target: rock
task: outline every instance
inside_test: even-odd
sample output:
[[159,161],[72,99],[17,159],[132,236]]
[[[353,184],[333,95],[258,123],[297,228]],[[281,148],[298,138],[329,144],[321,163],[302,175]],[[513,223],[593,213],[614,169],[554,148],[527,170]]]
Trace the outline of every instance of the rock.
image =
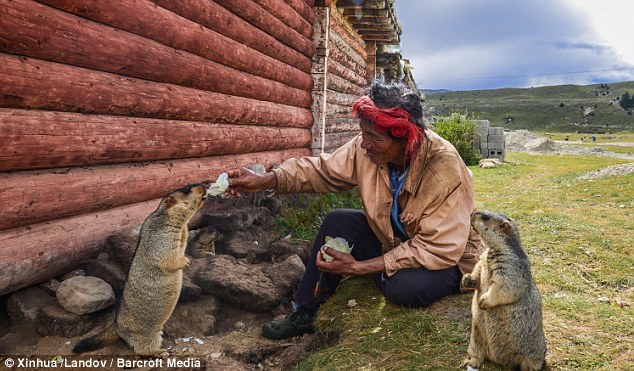
[[259,201],[259,206],[266,207],[270,211],[272,216],[276,216],[280,214],[282,208],[280,200],[276,197],[265,197]]
[[217,300],[212,296],[207,295],[194,302],[179,303],[164,327],[164,331],[167,337],[178,338],[188,337],[194,335],[211,335],[215,333],[217,320],[216,316],[219,306]]
[[75,314],[80,315],[95,312],[114,304],[116,300],[112,287],[106,282],[100,278],[89,276],[77,276],[66,280],[61,283],[56,293],[58,301],[64,309]]
[[191,276],[183,275],[182,285],[178,302],[180,303],[192,301],[196,300],[200,297],[202,293],[202,289],[197,285],[193,281]]
[[298,286],[297,285],[306,271],[305,265],[298,255],[293,255],[284,260],[284,262],[263,268],[263,272],[270,278],[273,283],[283,296],[285,296]]
[[56,291],[59,286],[60,283],[57,279],[53,278],[48,281],[43,282],[38,284],[37,286],[49,294],[54,296]]
[[224,233],[245,230],[249,227],[254,224],[269,228],[272,226],[273,222],[270,211],[264,207],[259,207],[244,206],[234,208],[216,211],[203,215],[202,220],[205,225],[213,227]]
[[220,255],[230,255],[237,258],[245,258],[250,262],[254,263],[263,260],[267,260],[265,257],[269,255],[268,247],[271,241],[270,232],[259,226],[254,225],[243,231],[237,231],[226,233],[222,241],[217,241],[216,246],[216,253]]
[[284,238],[270,244],[267,250],[267,255],[263,256],[263,260],[268,260],[274,262],[279,262],[284,260],[293,255],[298,255],[303,263],[307,264],[309,257],[309,252],[312,245],[312,241],[300,240],[293,240]]
[[82,316],[66,311],[58,302],[41,309],[38,314],[37,327],[38,333],[43,336],[58,336],[69,337],[80,336],[91,330],[106,314],[96,313]]
[[36,286],[32,286],[18,291],[9,295],[6,306],[7,312],[11,322],[31,327],[35,327],[37,324],[37,318],[39,311],[43,308],[56,302],[55,298]]
[[127,274],[118,263],[108,260],[93,259],[89,261],[84,265],[84,269],[88,276],[98,277],[106,282],[111,286],[115,293],[119,294],[122,292],[125,282]]
[[84,271],[81,269],[76,269],[63,275],[58,278],[58,279],[60,282],[68,279],[73,277],[80,276],[84,276],[86,275]]
[[243,362],[254,365],[264,361],[266,357],[281,351],[285,348],[284,342],[274,341],[264,338],[258,333],[232,332],[221,338],[222,350],[228,355],[235,359],[239,359]]
[[183,270],[183,281],[181,290],[179,298],[179,302],[186,302],[196,300],[201,296],[202,290],[193,280],[194,275],[201,269],[205,268],[208,262],[207,258],[202,258],[198,259],[190,259],[190,265]]
[[139,237],[140,226],[120,232],[109,236],[106,240],[106,251],[112,259],[120,264],[123,270],[127,272],[132,260],[132,258],[136,249]]
[[493,168],[495,167],[503,164],[500,160],[493,158],[487,158],[485,159],[481,159],[477,165],[481,168]]
[[280,303],[283,296],[272,281],[262,271],[260,267],[253,265],[240,264],[235,258],[224,255],[218,255],[212,258],[206,268],[200,270],[194,277],[194,282],[206,292],[215,296],[219,299],[255,311],[266,311],[272,309]]
[[339,340],[339,335],[335,333],[317,333],[312,335],[306,334],[301,337],[298,342],[285,349],[280,356],[281,362],[279,366],[279,370],[290,370],[304,358],[317,350],[336,344]]

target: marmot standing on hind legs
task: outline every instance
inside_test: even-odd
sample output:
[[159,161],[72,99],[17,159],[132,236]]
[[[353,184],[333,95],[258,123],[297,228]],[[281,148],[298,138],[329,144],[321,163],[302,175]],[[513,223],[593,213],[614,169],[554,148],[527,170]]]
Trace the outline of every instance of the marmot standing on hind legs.
[[182,270],[191,263],[184,255],[188,237],[188,223],[197,210],[201,207],[208,191],[203,185],[195,184],[184,187],[169,194],[161,202],[156,210],[147,217],[141,228],[138,244],[131,263],[115,318],[115,323],[97,335],[82,340],[73,347],[73,353],[80,353],[96,349],[116,342],[120,337],[133,348],[136,354],[146,356],[154,356],[164,352],[161,348],[163,327],[171,315],[177,303],[182,285]]
[[539,370],[545,367],[546,342],[542,326],[542,309],[541,298],[532,277],[529,258],[521,243],[518,229],[514,222],[505,216],[485,211],[472,213],[471,224],[483,240],[485,250],[471,274],[464,274],[462,282],[463,288],[475,288],[472,304],[472,327],[468,352],[468,358],[463,361],[461,368],[468,366],[477,369],[487,359],[501,365],[518,367],[522,370]]

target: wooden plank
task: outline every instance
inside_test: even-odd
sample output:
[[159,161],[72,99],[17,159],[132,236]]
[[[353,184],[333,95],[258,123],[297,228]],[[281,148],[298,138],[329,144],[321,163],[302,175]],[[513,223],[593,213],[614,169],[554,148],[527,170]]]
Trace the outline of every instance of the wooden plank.
[[326,133],[352,132],[356,132],[356,133],[360,132],[359,120],[351,117],[345,118],[328,118],[326,124],[326,130],[325,128]]
[[335,6],[331,6],[331,27],[333,31],[340,35],[345,41],[351,47],[364,59],[367,57],[365,49],[365,44],[362,38]]
[[327,100],[328,104],[334,104],[342,106],[349,106],[351,107],[354,102],[360,97],[356,95],[342,93],[328,89],[327,96]]
[[225,155],[309,147],[311,142],[311,129],[268,127],[209,123],[71,113],[0,108],[0,149],[0,172],[7,171],[115,163]]
[[328,62],[328,69],[329,73],[340,77],[358,86],[363,88],[369,85],[368,81],[365,77],[360,75],[354,71],[342,65],[342,64],[331,58]]
[[[327,88],[334,91],[342,93],[350,94],[359,97],[363,95],[364,89],[332,73],[328,75],[327,84]],[[315,75],[315,86],[323,86],[323,81],[324,77],[322,73],[322,75]]]
[[286,1],[280,0],[253,0],[254,2],[281,21],[289,27],[298,32],[306,38],[311,39],[313,35],[313,30],[312,23],[310,23],[299,14]]
[[235,155],[208,157],[158,162],[109,165],[80,168],[62,168],[39,171],[29,171],[10,173],[0,173],[0,208],[7,217],[0,219],[0,230],[12,228],[111,208],[162,197],[171,190],[190,183],[196,183],[215,178],[222,172],[228,169],[258,163],[262,164],[267,168],[290,157],[298,157],[309,154],[309,149],[292,149]]
[[337,48],[342,54],[346,55],[348,59],[359,65],[365,65],[365,58],[360,54],[344,39],[337,32],[331,31],[329,35],[329,46],[330,50]]
[[[181,49],[235,69],[282,83],[289,86],[308,91],[312,86],[310,75],[288,64],[247,46],[219,33],[168,10],[158,6],[150,1],[142,0],[121,2],[115,7],[107,0],[37,0],[70,13],[124,30],[153,40],[177,49]],[[170,32],[165,32],[168,24]]]
[[0,232],[0,296],[66,273],[83,261],[97,256],[103,249],[104,242],[109,235],[132,228],[142,223],[158,205],[161,199],[157,199],[98,212],[89,213],[68,218],[11,229]]
[[28,0],[13,0],[11,6],[0,10],[0,26],[14,31],[9,35],[0,35],[0,51],[42,59],[159,82],[164,82],[224,94],[249,98],[301,107],[310,107],[312,100],[310,92],[287,86],[281,83],[240,71],[187,52],[180,51],[140,36],[80,18],[74,15]]
[[257,4],[250,0],[214,0],[219,4],[249,23],[255,26],[274,37],[286,45],[298,51],[309,58],[314,54],[315,48],[312,41],[286,25]]
[[0,53],[0,107],[37,109],[141,117],[147,117],[196,121],[207,121],[217,123],[233,123],[274,126],[304,127],[309,128],[312,124],[312,113],[307,109],[251,99],[198,90],[196,89],[132,78],[39,60],[21,57]]
[[213,1],[185,0],[150,0],[160,6],[217,32],[246,46],[297,68],[302,71],[309,73],[312,65],[309,57],[284,44],[260,29],[244,21],[239,17]]
[[360,64],[353,60],[349,55],[342,51],[337,48],[330,48],[330,58],[343,66],[344,66],[360,76],[365,77],[366,72],[365,67],[366,63],[364,62]]

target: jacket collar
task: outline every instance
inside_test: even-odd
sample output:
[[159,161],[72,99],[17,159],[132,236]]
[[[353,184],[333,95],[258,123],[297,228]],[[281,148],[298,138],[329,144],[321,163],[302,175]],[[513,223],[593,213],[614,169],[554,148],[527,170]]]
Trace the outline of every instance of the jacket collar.
[[425,134],[423,138],[423,141],[418,151],[415,160],[410,165],[409,173],[405,183],[403,189],[411,194],[414,194],[421,184],[424,170],[426,165],[432,142],[430,136],[429,131],[425,129]]

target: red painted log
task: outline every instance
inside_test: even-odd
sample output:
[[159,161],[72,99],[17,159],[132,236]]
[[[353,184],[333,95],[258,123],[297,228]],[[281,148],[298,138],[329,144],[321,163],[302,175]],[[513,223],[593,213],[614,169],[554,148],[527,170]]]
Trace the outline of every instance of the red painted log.
[[287,0],[287,4],[293,8],[297,13],[311,25],[312,25],[315,19],[315,14],[311,4],[310,6],[306,1],[302,0]]
[[311,71],[312,62],[309,58],[290,47],[284,44],[260,29],[246,22],[228,10],[212,1],[186,0],[150,0],[160,6],[217,32],[258,51],[308,73]]
[[0,232],[0,296],[65,273],[86,259],[94,258],[102,251],[105,240],[109,235],[131,228],[142,223],[158,205],[159,199],[103,211],[80,215],[68,218],[11,229]]
[[311,133],[309,129],[268,127],[165,120],[44,111],[40,111],[0,108],[0,149],[0,172],[5,171],[35,169],[115,163],[223,155],[309,147],[311,142]]
[[122,77],[117,75],[44,61],[25,58],[0,53],[0,107],[25,108],[142,117],[248,124],[272,126],[311,127],[313,118],[310,110],[291,106],[203,91],[174,85]]
[[214,0],[218,3],[247,22],[254,25],[283,43],[298,51],[309,58],[313,56],[315,49],[312,41],[286,25],[257,4],[250,0]]
[[0,173],[0,209],[7,217],[0,220],[0,230],[102,210],[161,197],[171,190],[183,185],[213,179],[220,173],[228,169],[261,162],[267,168],[290,157],[297,157],[309,154],[309,149],[293,149],[289,150],[261,152],[238,155],[220,156],[157,162],[110,165],[85,168],[61,168],[43,171],[30,171],[10,173]]
[[176,50],[159,43],[131,33],[121,31],[29,0],[13,0],[10,7],[0,9],[0,27],[13,30],[10,34],[0,34],[0,51],[42,59],[159,82],[164,82],[219,93],[291,105],[298,107],[310,107],[312,100],[310,92],[293,88],[280,83],[234,69],[193,54]]
[[[310,75],[292,66],[237,42],[215,31],[200,25],[146,0],[129,1],[119,3],[115,8],[108,0],[38,0],[39,2],[48,4],[64,11],[108,25],[154,40],[177,49],[181,49],[230,67],[282,83],[289,86],[308,91],[312,88],[312,81]],[[170,25],[167,33],[165,25]]]
[[312,23],[310,23],[299,14],[286,1],[278,0],[252,0],[268,12],[280,20],[289,27],[298,32],[306,38],[311,39],[313,35]]

